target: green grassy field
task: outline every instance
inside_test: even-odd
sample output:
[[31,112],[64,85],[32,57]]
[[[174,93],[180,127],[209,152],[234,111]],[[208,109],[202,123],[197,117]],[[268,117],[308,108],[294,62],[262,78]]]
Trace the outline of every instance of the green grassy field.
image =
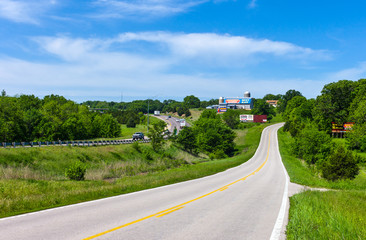
[[[250,159],[255,152],[260,140],[261,132],[265,124],[237,132],[238,136],[235,142],[238,144],[239,154],[231,158],[219,160],[210,160],[204,156],[194,156],[177,148],[171,144],[167,145],[165,151],[158,153],[152,152],[150,144],[101,146],[95,147],[49,147],[29,149],[0,149],[0,217],[8,216],[91,200],[160,186],[197,178],[213,174],[238,165]],[[70,181],[65,176],[65,170],[76,161],[82,162],[87,168],[85,181]]]
[[[283,161],[292,182],[308,186],[335,189],[325,192],[313,191],[309,191],[298,194],[290,198],[290,204],[289,223],[287,229],[287,235],[288,239],[365,239],[366,233],[366,175],[365,166],[361,166],[360,174],[353,180],[345,180],[332,182],[322,179],[316,170],[308,166],[302,161],[292,156],[289,144],[292,140],[289,134],[280,130],[278,133],[280,150]],[[342,141],[335,140],[343,145]]]

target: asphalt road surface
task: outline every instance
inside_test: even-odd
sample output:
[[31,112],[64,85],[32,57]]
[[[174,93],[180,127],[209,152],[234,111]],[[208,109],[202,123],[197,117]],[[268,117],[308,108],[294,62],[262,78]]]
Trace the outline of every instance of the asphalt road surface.
[[[176,120],[179,120],[179,118],[171,117],[170,118],[166,116],[153,116],[160,119],[164,121],[168,124],[167,127],[170,132],[173,132],[175,127],[177,129],[177,133],[179,133],[180,129],[180,122]],[[189,126],[189,125],[186,121],[186,125]]]
[[277,129],[282,125],[278,124],[266,128],[263,132],[259,147],[254,157],[246,163],[218,174],[199,179],[129,194],[28,214],[7,218],[0,219],[0,239],[93,239],[221,239],[278,239],[283,228],[283,221],[286,212],[287,200],[288,178],[279,155],[277,139]]

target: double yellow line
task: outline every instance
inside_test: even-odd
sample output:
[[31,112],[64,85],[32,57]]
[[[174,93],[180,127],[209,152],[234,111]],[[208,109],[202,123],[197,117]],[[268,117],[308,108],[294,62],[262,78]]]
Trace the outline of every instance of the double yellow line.
[[92,236],[88,237],[82,240],[88,240],[93,239],[106,234],[120,229],[148,219],[154,217],[158,218],[179,210],[183,208],[188,204],[208,196],[217,192],[226,190],[227,189],[232,185],[241,181],[245,180],[249,177],[260,171],[264,166],[267,162],[269,157],[270,143],[270,134],[269,132],[269,137],[267,154],[266,159],[257,169],[250,174],[233,182],[213,191],[201,196],[186,202],[178,205],[153,214],[134,221],[125,224],[111,229]]

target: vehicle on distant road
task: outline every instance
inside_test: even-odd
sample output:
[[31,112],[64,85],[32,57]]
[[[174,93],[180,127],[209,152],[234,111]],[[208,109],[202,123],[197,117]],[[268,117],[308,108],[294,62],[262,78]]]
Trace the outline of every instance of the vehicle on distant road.
[[180,127],[181,129],[186,126],[186,122],[185,119],[180,119]]
[[137,132],[133,134],[132,139],[135,140],[139,140],[144,139],[144,134],[141,132]]
[[160,116],[160,111],[154,111],[154,115],[156,116]]

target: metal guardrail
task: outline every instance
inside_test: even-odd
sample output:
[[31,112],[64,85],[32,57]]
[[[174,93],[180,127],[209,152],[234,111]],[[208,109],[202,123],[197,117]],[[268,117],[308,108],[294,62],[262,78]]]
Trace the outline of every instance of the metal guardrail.
[[9,148],[30,147],[36,147],[55,146],[73,146],[71,147],[78,146],[97,146],[110,145],[131,144],[137,141],[137,142],[144,143],[149,143],[151,139],[135,140],[125,139],[127,140],[111,140],[89,141],[61,141],[41,142],[16,142],[8,143],[4,142],[0,143],[0,147],[5,148]]

